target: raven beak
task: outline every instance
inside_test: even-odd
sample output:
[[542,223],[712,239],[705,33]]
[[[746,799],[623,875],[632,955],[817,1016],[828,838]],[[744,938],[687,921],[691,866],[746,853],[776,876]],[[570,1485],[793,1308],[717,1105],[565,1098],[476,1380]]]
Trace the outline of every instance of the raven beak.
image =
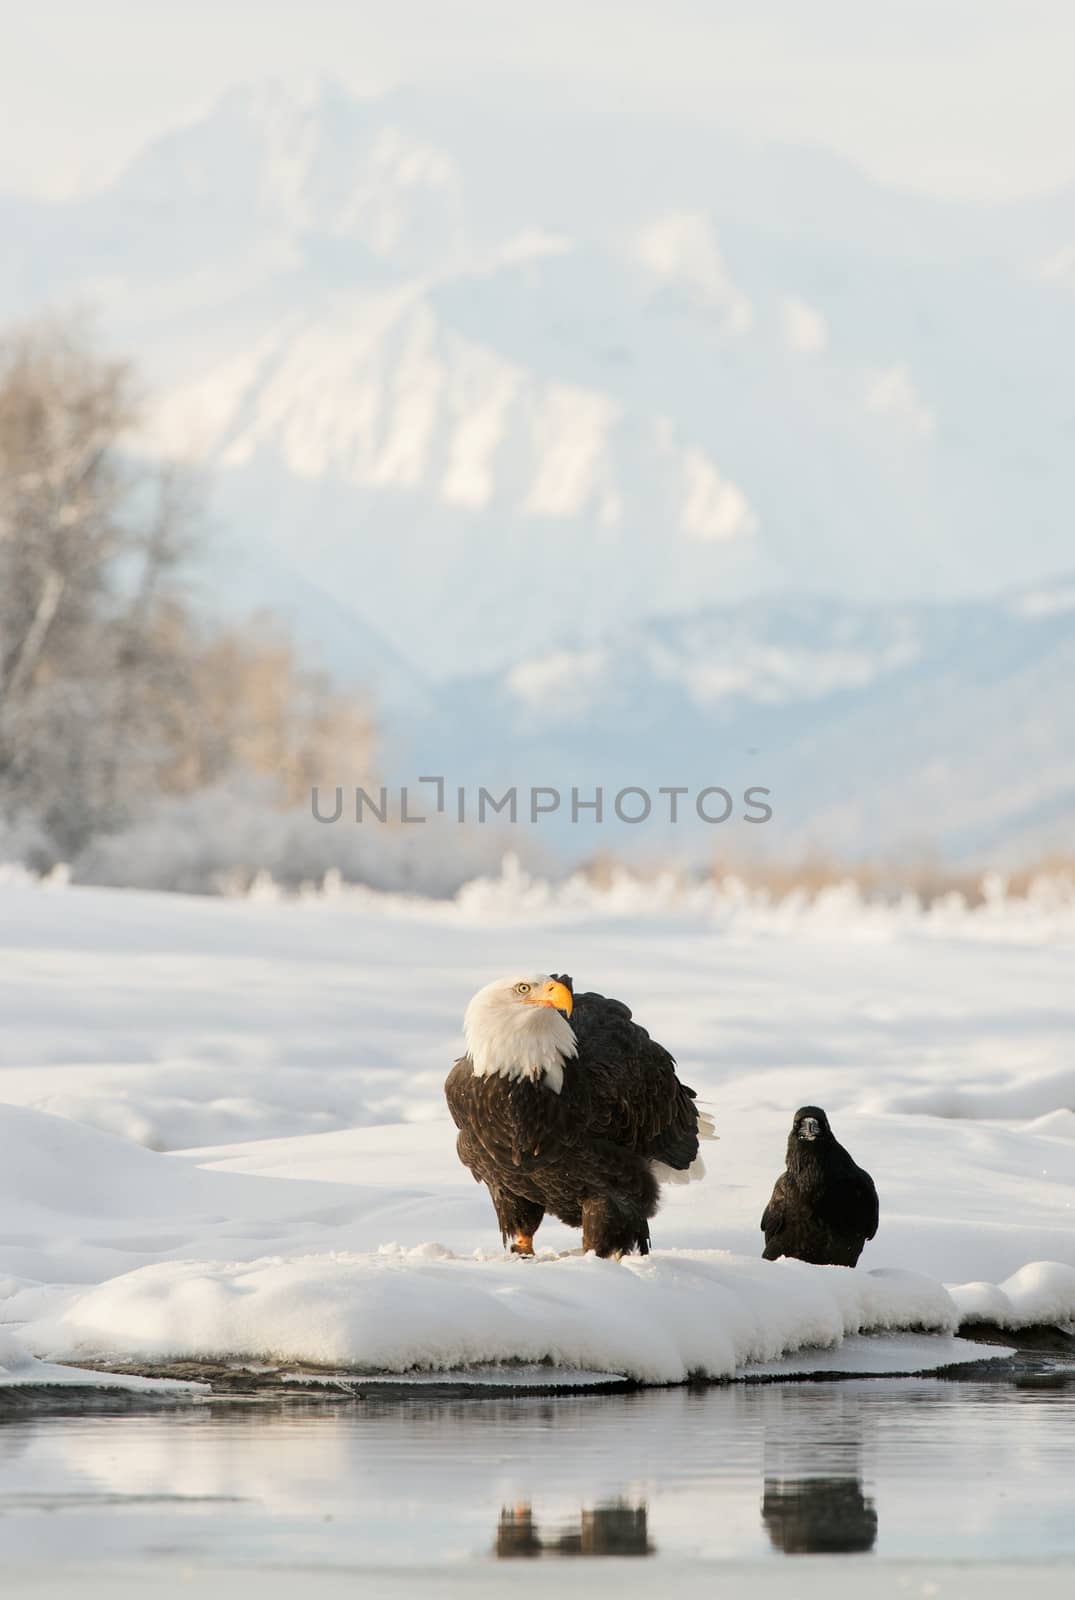
[[526,1002],[548,1008],[560,1010],[570,1017],[573,1009],[573,996],[564,984],[553,979],[537,992]]
[[803,1119],[799,1126],[799,1138],[812,1141],[817,1138],[820,1131],[819,1123],[815,1118],[809,1117]]

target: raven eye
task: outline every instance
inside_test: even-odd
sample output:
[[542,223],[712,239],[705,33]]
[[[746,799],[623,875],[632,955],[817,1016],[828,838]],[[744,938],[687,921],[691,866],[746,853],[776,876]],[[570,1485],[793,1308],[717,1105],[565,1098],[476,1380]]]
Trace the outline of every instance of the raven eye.
[[529,993],[532,986],[528,983],[523,982],[515,985],[515,991],[517,994],[524,995]]

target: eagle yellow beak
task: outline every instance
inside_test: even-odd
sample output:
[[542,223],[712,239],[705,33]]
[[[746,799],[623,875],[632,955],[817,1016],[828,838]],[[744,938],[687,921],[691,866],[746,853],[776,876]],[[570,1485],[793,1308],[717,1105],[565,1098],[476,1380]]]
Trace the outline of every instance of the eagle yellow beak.
[[564,984],[556,981],[550,981],[542,989],[536,990],[526,1003],[560,1010],[570,1017],[573,1009],[573,999],[571,993]]

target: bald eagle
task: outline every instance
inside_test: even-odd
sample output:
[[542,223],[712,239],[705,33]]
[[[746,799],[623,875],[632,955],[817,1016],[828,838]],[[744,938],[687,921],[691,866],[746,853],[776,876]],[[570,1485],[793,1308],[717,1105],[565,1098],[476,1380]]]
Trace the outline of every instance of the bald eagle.
[[695,1092],[677,1079],[673,1057],[634,1022],[627,1005],[595,993],[574,994],[569,977],[542,974],[500,979],[479,990],[466,1009],[463,1028],[468,1051],[451,1070],[444,1086],[462,1163],[489,1189],[504,1242],[520,1255],[533,1256],[533,1236],[547,1211],[583,1233],[583,1248],[605,1257],[650,1250],[649,1220],[657,1210],[660,1181],[686,1182],[705,1173],[698,1155],[700,1137],[714,1137],[711,1120],[697,1110]]

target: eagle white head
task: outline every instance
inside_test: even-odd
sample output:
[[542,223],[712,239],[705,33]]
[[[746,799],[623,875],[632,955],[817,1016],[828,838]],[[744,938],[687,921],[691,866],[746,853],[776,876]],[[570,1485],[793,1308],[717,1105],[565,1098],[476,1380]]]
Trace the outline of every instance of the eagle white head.
[[573,1007],[572,993],[565,985],[545,974],[496,979],[478,991],[468,1005],[464,1016],[464,1035],[474,1074],[480,1077],[496,1075],[511,1079],[543,1080],[546,1087],[559,1094],[563,1084],[563,1063],[579,1053],[575,1036],[568,1020]]

